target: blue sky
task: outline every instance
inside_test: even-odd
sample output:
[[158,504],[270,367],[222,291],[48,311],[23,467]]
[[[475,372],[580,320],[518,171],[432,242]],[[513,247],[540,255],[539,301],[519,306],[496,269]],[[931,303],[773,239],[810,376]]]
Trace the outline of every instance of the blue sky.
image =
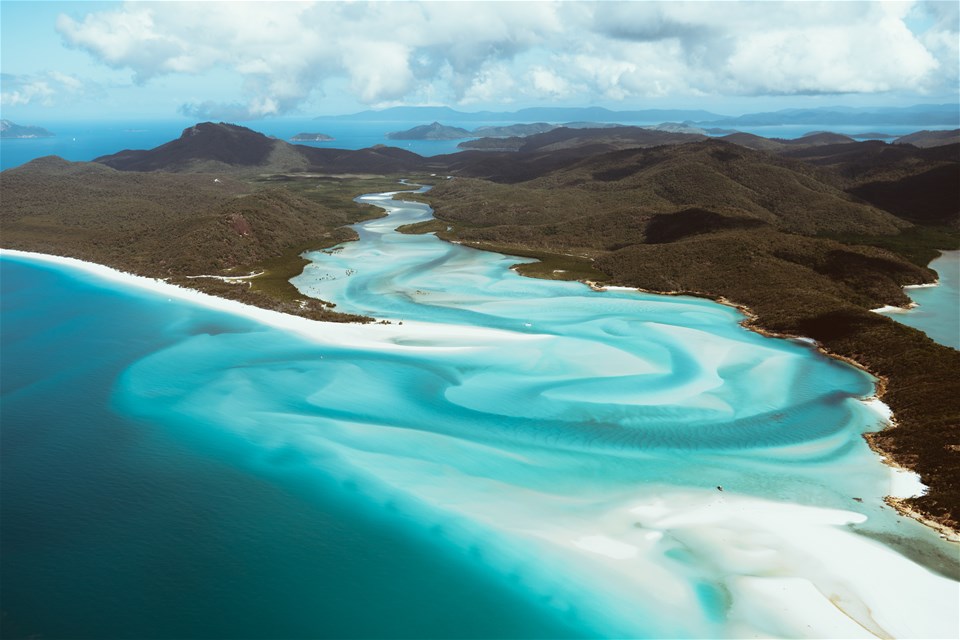
[[400,105],[444,104],[463,110],[509,110],[540,105],[605,106],[613,109],[698,108],[733,114],[791,107],[901,105],[958,101],[958,2],[477,2],[304,2],[52,2],[0,1],[2,117],[26,124],[67,119],[125,119],[170,118],[234,120],[336,114]]

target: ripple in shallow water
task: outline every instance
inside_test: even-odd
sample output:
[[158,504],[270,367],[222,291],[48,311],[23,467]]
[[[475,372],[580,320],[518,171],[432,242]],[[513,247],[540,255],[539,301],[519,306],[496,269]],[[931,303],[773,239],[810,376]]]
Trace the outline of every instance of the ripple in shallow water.
[[325,327],[307,337],[234,321],[227,332],[209,331],[212,312],[196,323],[184,320],[175,339],[126,367],[113,390],[113,406],[125,414],[176,430],[182,437],[239,442],[256,454],[244,471],[276,480],[292,468],[317,486],[340,486],[358,511],[389,514],[389,527],[431,545],[439,558],[469,557],[493,581],[595,636],[654,637],[933,635],[952,634],[958,587],[852,531],[893,532],[936,543],[918,524],[901,521],[879,501],[890,488],[890,474],[867,449],[859,435],[883,420],[859,399],[873,392],[870,376],[795,342],[764,338],[740,328],[738,311],[704,300],[646,295],[626,291],[594,292],[580,284],[523,279],[507,268],[518,260],[440,242],[431,236],[399,236],[390,229],[430,214],[419,205],[393,205],[391,216],[362,226],[360,241],[318,256],[296,283],[301,289],[337,303],[340,309],[404,321],[403,326]]

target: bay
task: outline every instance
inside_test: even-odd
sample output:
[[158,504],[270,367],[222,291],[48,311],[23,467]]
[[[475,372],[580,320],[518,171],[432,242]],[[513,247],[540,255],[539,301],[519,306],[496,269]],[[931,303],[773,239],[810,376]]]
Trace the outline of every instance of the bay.
[[737,637],[757,634],[781,637],[928,636],[955,632],[958,589],[950,546],[917,522],[901,518],[881,501],[903,480],[869,451],[859,434],[883,426],[885,416],[870,402],[874,379],[797,341],[774,340],[745,331],[738,310],[700,299],[649,295],[623,290],[596,292],[581,284],[524,279],[508,268],[519,259],[392,231],[396,226],[430,217],[429,207],[377,194],[364,199],[389,209],[390,216],[358,225],[359,241],[316,254],[295,285],[346,310],[371,313],[391,324],[349,327],[235,314],[57,266],[3,257],[3,519],[5,629],[51,637]]
[[941,255],[930,263],[929,267],[938,273],[938,282],[935,286],[923,285],[906,287],[905,290],[916,306],[909,309],[897,309],[886,307],[881,311],[897,321],[925,332],[931,338],[939,343],[960,350],[960,251],[943,251]]

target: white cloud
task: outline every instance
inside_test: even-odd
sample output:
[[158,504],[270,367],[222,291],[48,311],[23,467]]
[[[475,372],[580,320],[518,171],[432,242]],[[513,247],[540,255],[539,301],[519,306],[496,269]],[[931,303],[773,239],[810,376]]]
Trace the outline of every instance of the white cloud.
[[342,47],[341,64],[351,78],[351,86],[361,101],[369,103],[398,99],[410,92],[413,87],[414,77],[409,65],[410,48],[402,44],[380,39],[376,40],[361,40],[348,42]]
[[67,101],[99,96],[103,94],[103,89],[98,84],[56,71],[44,72],[46,73],[25,75],[0,74],[0,105],[11,107],[15,106],[38,105],[44,107],[51,107]]
[[[778,29],[744,38],[728,61],[725,70],[725,79],[741,92],[757,94],[778,93],[871,93],[902,89],[919,90],[928,74],[937,69],[937,62],[898,20],[879,21],[867,27],[837,27],[806,29]],[[877,47],[876,42],[885,42],[884,46]]]
[[127,67],[134,68],[138,81],[144,81],[160,73],[197,70],[176,62],[188,45],[177,34],[158,31],[153,19],[153,11],[144,7],[129,6],[123,10],[108,12],[88,14],[83,22],[79,23],[65,15],[59,15],[56,28],[70,45],[88,50],[105,63],[114,67]]
[[473,82],[462,91],[459,102],[464,105],[475,104],[489,104],[493,103],[503,105],[513,103],[521,90],[518,86],[508,66],[501,64],[491,64],[474,76]]
[[[343,78],[356,100],[373,105],[424,100],[465,104],[508,102],[519,98],[552,100],[577,97],[586,102],[672,96],[846,93],[956,90],[956,3],[796,2],[453,2],[295,3],[167,2],[129,3],[115,10],[91,12],[80,21],[61,15],[56,26],[66,44],[88,52],[109,67],[131,70],[138,83],[166,74],[200,74],[225,68],[242,75],[245,104],[221,104],[223,112],[253,116],[289,112],[318,94],[326,81]],[[908,17],[919,11],[929,14],[927,29],[918,35],[907,28]],[[215,101],[184,106],[216,116]]]
[[554,98],[565,98],[571,94],[571,84],[567,80],[548,68],[538,66],[532,68],[530,74],[530,85],[533,91],[538,95]]
[[960,86],[960,32],[960,3],[953,1],[942,2],[938,1],[916,3],[914,12],[925,16],[932,20],[932,25],[919,36],[924,46],[940,64],[938,76],[931,84],[936,84],[936,80],[946,83],[952,83],[954,87]]

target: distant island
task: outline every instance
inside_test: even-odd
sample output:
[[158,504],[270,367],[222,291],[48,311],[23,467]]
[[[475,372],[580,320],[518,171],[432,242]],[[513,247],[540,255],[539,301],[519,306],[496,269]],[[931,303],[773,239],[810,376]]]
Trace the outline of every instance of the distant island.
[[55,137],[54,133],[42,127],[16,124],[9,120],[5,119],[0,120],[0,138],[7,139],[17,139],[40,138]]
[[[515,151],[519,149],[524,138],[553,131],[560,128],[575,129],[599,129],[624,127],[614,123],[574,122],[562,124],[553,124],[544,122],[522,123],[500,126],[482,126],[471,131],[458,127],[444,125],[436,121],[431,124],[414,127],[408,130],[388,133],[386,138],[397,140],[458,140],[466,138],[478,138],[458,144],[458,148],[465,149],[496,151]],[[657,125],[646,125],[638,128],[664,132],[703,135],[706,131],[688,123],[665,122]]]
[[643,128],[659,131],[678,133],[697,134],[704,135],[708,132],[702,128],[695,126],[688,122],[679,123],[677,122],[666,122],[653,126],[646,126]]
[[297,142],[325,142],[334,141],[335,138],[326,134],[320,133],[299,133],[289,139],[292,141]]
[[392,140],[456,140],[471,137],[473,134],[465,129],[443,125],[435,121],[432,124],[417,126],[407,130],[388,133],[386,137]]
[[471,150],[500,151],[518,151],[522,146],[526,137],[550,132],[559,128],[576,129],[597,129],[623,126],[614,123],[572,122],[561,124],[553,124],[542,122],[525,124],[521,123],[502,126],[482,126],[473,130],[472,134],[478,138],[458,143],[458,149]]
[[524,124],[517,124],[501,126],[485,126],[474,129],[473,135],[485,137],[504,137],[525,136],[548,132],[558,127],[558,125],[541,122],[536,123]]

